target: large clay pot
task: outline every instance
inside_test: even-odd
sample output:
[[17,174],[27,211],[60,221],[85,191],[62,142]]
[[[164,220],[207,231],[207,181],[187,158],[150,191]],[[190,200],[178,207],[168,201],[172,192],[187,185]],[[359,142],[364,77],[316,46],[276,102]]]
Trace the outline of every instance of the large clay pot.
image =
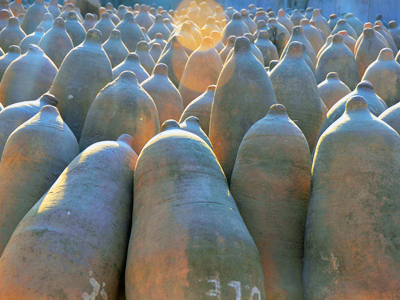
[[165,25],[163,21],[163,19],[161,15],[157,15],[156,18],[155,22],[152,26],[148,31],[148,35],[150,39],[154,39],[156,34],[160,32],[163,36],[163,40],[168,40],[171,33],[170,31]]
[[54,22],[54,18],[53,17],[50,13],[46,13],[44,16],[42,21],[39,26],[43,27],[46,33],[48,31],[52,28]]
[[1,129],[0,134],[0,158],[1,156],[5,145],[8,138],[15,129],[38,113],[42,107],[46,105],[50,105],[57,106],[58,102],[54,96],[50,94],[45,94],[36,100],[24,101],[20,102],[10,105],[0,111],[0,125]]
[[355,31],[358,36],[359,36],[362,34],[363,30],[363,23],[352,13],[347,13],[344,17],[344,18],[347,22]]
[[284,58],[273,70],[269,76],[273,85],[277,102],[285,106],[290,117],[302,131],[307,139],[311,152],[315,145],[322,122],[322,109],[321,100],[319,97],[317,84],[314,75],[303,59],[303,45],[298,42],[293,42],[289,45],[287,54]]
[[113,68],[112,72],[113,74],[113,78],[116,79],[122,72],[126,71],[130,71],[135,73],[138,81],[140,85],[143,81],[144,81],[150,77],[146,70],[141,66],[138,55],[135,53],[130,53],[122,63]]
[[289,40],[291,35],[289,31],[282,25],[278,22],[277,22],[275,18],[270,18],[267,23],[269,33],[274,33],[274,37],[279,41],[279,45],[277,46],[279,54],[280,52],[281,54],[283,50],[286,46]]
[[25,9],[23,5],[22,4],[22,0],[14,0],[9,4],[9,8],[13,15],[13,16],[17,17],[19,14],[24,13],[25,13]]
[[123,19],[116,28],[116,29],[120,30],[121,34],[121,37],[123,42],[130,52],[135,52],[136,48],[138,42],[144,39],[143,33],[138,24],[135,22],[133,14],[129,12],[125,14]]
[[26,35],[25,34],[21,29],[17,18],[13,17],[12,17],[8,19],[8,24],[0,33],[0,46],[5,54],[6,53],[8,52],[9,46],[13,45],[17,45],[18,46],[22,40]]
[[155,39],[154,38],[151,42],[150,40],[149,46],[150,48],[153,44],[158,43],[161,47],[163,51],[164,49],[167,44],[164,40],[163,41],[162,35],[161,33],[157,33]]
[[166,120],[173,119],[178,121],[183,111],[183,103],[182,98],[178,90],[171,81],[168,77],[168,66],[164,64],[157,64],[151,77],[144,81],[141,85],[142,88],[147,91],[155,103],[158,111],[159,124],[163,124]]
[[292,14],[290,18],[290,19],[294,25],[294,26],[298,26],[300,25],[300,21],[305,17],[297,10],[299,9],[295,9]]
[[322,81],[318,86],[318,93],[321,99],[324,103],[329,111],[333,105],[334,105],[341,99],[351,92],[348,86],[340,80],[338,73],[334,72],[329,72],[326,77],[326,80]]
[[188,16],[191,20],[195,20],[196,17],[200,9],[197,4],[196,1],[191,1],[190,4],[190,8],[187,14]]
[[49,12],[48,10],[44,4],[44,0],[35,0],[34,4],[29,7],[25,13],[21,25],[22,30],[28,35],[35,31],[36,27],[41,23],[44,15]]
[[215,12],[214,16],[216,20],[217,21],[221,22],[225,20],[226,20],[226,16],[223,11],[223,8],[221,6],[217,6],[215,10]]
[[73,3],[70,3],[66,2],[68,3],[64,6],[62,11],[60,15],[58,16],[64,19],[64,21],[66,20],[67,16],[70,11],[75,11],[75,7]]
[[120,22],[121,21],[118,17],[117,14],[116,16],[112,10],[107,10],[107,13],[109,13],[111,21],[112,21],[115,26],[117,26]]
[[262,10],[258,11],[257,12],[253,20],[254,20],[254,21],[257,25],[259,21],[265,21],[263,22],[267,23],[269,18],[266,12]]
[[338,21],[340,20],[336,14],[331,14],[329,17],[328,25],[332,31],[335,27]]
[[53,26],[43,37],[40,41],[38,45],[54,63],[60,69],[61,64],[66,56],[74,47],[71,38],[67,32],[65,28],[65,24],[64,20],[59,16],[54,22]]
[[288,51],[289,45],[293,42],[299,42],[305,45],[307,54],[312,62],[314,67],[316,67],[317,63],[317,59],[316,54],[313,49],[311,45],[305,36],[303,28],[300,26],[295,26],[291,35],[290,39],[281,55],[281,59],[283,59]]
[[12,16],[10,12],[7,10],[1,10],[0,13],[0,31],[4,29],[7,26],[9,18]]
[[352,52],[343,42],[343,37],[339,34],[335,34],[333,38],[332,43],[321,55],[318,61],[316,72],[316,79],[318,84],[325,80],[328,73],[332,72],[336,72],[344,83],[352,90],[354,90],[359,82],[359,74],[356,61]]
[[[218,53],[220,53],[224,48],[225,47],[223,43],[222,44],[222,39],[221,32],[215,30],[210,33],[210,36],[213,40],[213,46],[217,52]],[[250,35],[254,40],[254,36],[248,34],[246,35]]]
[[161,56],[162,52],[162,50],[161,45],[157,43],[153,43],[149,51],[149,53],[153,59],[156,64]]
[[342,36],[344,44],[351,50],[354,55],[355,55],[355,50],[356,40],[355,40],[350,36],[348,35],[347,31],[341,31],[337,34],[340,34]]
[[[333,35],[330,35],[326,40],[326,41],[324,45],[317,54],[317,59],[318,61],[320,57],[325,50],[329,47],[330,47],[333,41]],[[347,34],[347,31],[343,31],[346,32]]]
[[21,54],[21,50],[18,46],[12,45],[13,46],[9,46],[9,50],[6,55],[1,56],[0,59],[0,82],[5,72],[8,67],[15,59],[19,58]]
[[[141,27],[143,27],[147,29],[145,30],[149,30],[153,24],[153,20],[150,16],[149,11],[148,13],[146,5],[142,4],[140,8],[140,9],[139,13],[135,16],[135,20],[137,24]],[[121,20],[123,18],[123,14],[122,16]]]
[[302,20],[301,20],[300,24],[303,29],[304,34],[307,39],[311,45],[315,53],[318,53],[323,46],[324,45],[324,41],[322,38],[318,29],[310,25],[310,21],[308,19],[304,19]]
[[109,14],[106,12],[104,12],[101,16],[101,18],[97,23],[94,28],[100,31],[102,35],[101,40],[103,44],[108,38],[109,38],[112,31],[115,27],[115,26],[111,20]]
[[124,5],[119,5],[118,8],[117,15],[121,20],[123,19],[125,15],[128,11]]
[[292,21],[287,17],[285,11],[282,9],[281,8],[278,12],[278,16],[276,19],[279,23],[286,27],[290,34],[292,34],[293,29],[294,25]]
[[66,167],[80,153],[75,136],[61,118],[57,109],[53,106],[47,105],[42,108],[39,113],[18,127],[9,137],[5,145],[0,164],[0,189],[1,193],[0,200],[0,257],[3,252],[12,234],[21,220],[35,204],[47,191]]
[[86,118],[79,144],[81,151],[85,149],[96,142],[113,139],[125,132],[131,135],[135,141],[133,148],[135,152],[140,153],[144,145],[154,136],[159,133],[159,125],[157,109],[155,103],[149,95],[139,84],[134,73],[129,71],[125,71],[115,80],[102,89],[93,101]]
[[262,30],[267,31],[269,30],[269,27],[268,27],[266,22],[263,20],[259,20],[257,23],[257,30],[255,34],[255,35],[257,39],[259,34]]
[[53,295],[58,298],[71,299],[117,299],[118,290],[123,280],[132,213],[132,191],[133,171],[138,157],[132,149],[132,137],[122,135],[117,142],[109,141],[95,144],[73,160],[50,189],[23,219],[14,233],[0,261],[0,297],[6,299],[47,299]]
[[209,129],[211,112],[216,86],[211,84],[207,89],[207,91],[198,97],[189,104],[183,112],[181,116],[179,121],[180,123],[187,119],[188,117],[193,116],[197,117],[199,120],[200,126],[207,136],[209,135]]
[[394,59],[393,52],[389,48],[385,48],[381,50],[379,55],[375,62],[369,65],[363,76],[362,80],[366,80],[370,82],[375,88],[375,92],[384,100],[388,107],[390,107],[394,105],[400,101],[400,66]]
[[195,19],[193,21],[201,28],[203,28],[207,21],[208,17],[214,16],[212,11],[208,5],[207,2],[203,2],[201,3],[200,4],[200,9],[197,14]]
[[269,36],[267,31],[261,31],[257,39],[254,44],[258,47],[261,52],[263,56],[264,64],[264,66],[269,66],[270,62],[273,60],[279,60],[279,58],[276,46],[269,40]]
[[285,107],[280,104],[274,104],[270,109],[266,117],[256,122],[245,135],[240,145],[232,177],[230,189],[245,223],[256,244],[259,251],[263,267],[267,296],[271,299],[303,299],[302,274],[302,266],[304,235],[310,187],[311,168],[309,147],[306,138],[293,121],[288,118]]
[[309,21],[309,22],[311,26],[313,26],[319,33],[323,41],[325,42],[327,38],[324,34],[322,30],[317,27],[316,26],[315,22],[312,20]]
[[82,24],[78,21],[78,17],[76,13],[77,12],[69,12],[66,20],[65,25],[66,30],[72,41],[74,46],[75,47],[81,44],[84,40],[86,35],[86,31]]
[[25,36],[21,41],[19,45],[21,54],[25,54],[29,49],[29,45],[31,44],[38,45],[39,42],[43,36],[44,36],[45,32],[44,28],[42,26],[38,26],[35,31],[35,32],[30,34],[30,35]]
[[209,139],[203,130],[201,129],[199,120],[198,118],[194,116],[190,116],[178,125],[181,129],[192,133],[195,134],[205,141],[208,146],[212,149],[214,149],[213,148]]
[[325,18],[321,15],[321,11],[318,9],[314,9],[313,12],[312,18],[309,20],[315,22],[315,26],[321,30],[324,34],[326,38],[331,34],[331,29],[328,23]]
[[390,34],[392,37],[395,43],[397,48],[400,49],[400,29],[397,25],[396,21],[390,21],[389,24],[389,30]]
[[192,101],[206,91],[209,85],[216,84],[220,73],[223,67],[220,57],[213,47],[213,40],[209,37],[205,37],[200,47],[194,51],[188,60],[179,85],[179,91],[182,97],[184,108]]
[[53,18],[55,19],[59,16],[61,12],[59,7],[58,2],[57,0],[51,0],[49,6],[48,4],[47,8],[50,14],[52,14]]
[[[181,28],[176,31],[173,36],[180,35],[179,40],[182,45],[183,45],[188,56],[195,50],[196,50],[201,43],[202,39],[202,36],[200,41],[199,45],[194,37],[193,33],[195,32],[192,28],[190,22],[186,22],[182,24]],[[165,52],[168,48],[168,46],[167,45],[164,49]],[[168,42],[169,45],[169,43],[172,39]]]
[[[223,173],[211,148],[200,138],[194,134],[180,129],[176,121],[169,121],[163,125],[167,129],[149,141],[139,157],[135,171],[134,192],[135,196],[133,222],[126,271],[126,292],[127,300],[140,299],[182,299],[211,298],[207,295],[219,295],[225,299],[266,299],[262,270],[257,249],[241,218],[235,202],[231,195]],[[157,168],[149,168],[149,163],[156,160]]]
[[85,20],[82,25],[83,25],[86,31],[87,31],[95,27],[96,23],[95,25],[95,19],[93,14],[88,13],[88,14],[85,15]]
[[236,36],[233,36],[233,35],[228,38],[227,43],[223,50],[219,53],[222,62],[224,65],[226,61],[229,54],[233,48],[234,47],[234,43],[236,39]]
[[110,60],[113,69],[115,67],[124,61],[129,54],[129,52],[125,45],[123,44],[119,30],[115,29],[111,32],[110,38],[103,44],[103,48],[107,54]]
[[18,102],[36,99],[48,91],[52,84],[58,70],[54,64],[37,45],[30,45],[28,52],[12,62],[6,70],[0,83],[0,102],[5,106],[7,106]]
[[364,73],[370,64],[374,62],[383,48],[386,48],[385,44],[376,36],[374,29],[366,28],[363,32],[363,38],[356,52],[355,58],[359,74],[359,78],[363,78]]
[[[385,122],[393,128],[399,135],[400,133],[400,103],[396,103],[398,104],[394,105],[386,110],[380,115],[379,114],[379,119],[380,119]],[[389,25],[390,27],[390,22]]]
[[[386,47],[390,47],[389,46],[386,39],[385,38],[380,32],[376,31],[375,30],[375,35],[384,43]],[[358,39],[357,39],[355,47],[355,53],[356,53],[360,45],[364,38],[364,33],[362,33]],[[364,29],[373,29],[373,27],[372,23],[368,22],[364,24]]]
[[374,26],[374,28],[375,31],[380,33],[384,37],[387,42],[388,48],[389,48],[394,52],[392,53],[397,53],[398,50],[396,44],[395,45],[393,38],[389,35],[391,34],[386,33],[383,29],[385,27],[378,25]]
[[142,67],[146,70],[148,74],[152,74],[153,70],[155,66],[155,63],[149,52],[149,48],[148,43],[144,41],[140,41],[137,45],[137,48],[135,53],[139,56],[139,60]]
[[352,96],[362,96],[365,100],[371,113],[377,117],[383,113],[387,108],[387,106],[383,100],[375,93],[373,85],[367,81],[363,81],[358,84],[356,89],[352,92],[348,94],[338,101],[329,111],[321,127],[319,135],[320,137],[325,131],[330,126],[342,116],[345,110],[346,104]]
[[225,45],[227,43],[227,39],[232,35],[238,36],[242,36],[246,33],[250,33],[250,31],[246,24],[243,22],[242,17],[240,13],[234,13],[233,17],[232,18],[227,24],[224,29],[222,33],[223,38],[222,41]]
[[255,57],[251,52],[250,42],[245,38],[241,37],[235,40],[234,56],[225,64],[218,81],[211,113],[209,136],[216,155],[220,163],[229,182],[234,165],[238,149],[243,137],[249,128],[257,121],[266,115],[270,106],[276,103],[275,96],[271,82],[263,66]]
[[337,23],[335,27],[333,29],[331,33],[331,35],[333,35],[339,32],[339,31],[346,30],[350,36],[354,38],[356,41],[358,38],[358,36],[355,30],[349,25],[345,19],[340,19]]
[[90,106],[99,91],[108,83],[112,81],[112,71],[110,62],[106,54],[101,45],[101,32],[96,29],[92,29],[87,32],[85,41],[79,46],[70,51],[63,62],[51,88],[49,92],[55,96],[59,101],[58,107],[63,118],[77,138],[79,140],[86,116]]
[[247,10],[246,9],[242,9],[241,12],[242,19],[244,23],[245,23],[249,30],[251,34],[254,34],[257,29],[257,25],[256,24],[249,16],[249,14]]
[[356,95],[347,102],[345,114],[323,134],[317,146],[312,171],[312,191],[309,204],[306,228],[304,265],[303,277],[306,299],[394,299],[400,292],[400,265],[398,253],[400,238],[398,228],[400,217],[399,197],[400,193],[398,181],[400,166],[400,139],[398,134],[389,126],[371,114],[364,99]]

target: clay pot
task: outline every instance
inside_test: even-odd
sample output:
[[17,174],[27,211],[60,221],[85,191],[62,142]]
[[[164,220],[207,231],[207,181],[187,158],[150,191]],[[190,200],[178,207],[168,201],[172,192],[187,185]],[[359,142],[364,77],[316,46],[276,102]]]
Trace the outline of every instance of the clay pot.
[[355,54],[355,50],[356,40],[355,40],[350,36],[348,35],[347,31],[341,31],[338,33],[342,36],[344,44],[351,50],[353,54]]
[[236,36],[230,36],[227,41],[227,43],[223,50],[219,53],[222,62],[224,65],[226,61],[229,54],[233,48],[234,47],[234,43],[236,39]]
[[42,108],[39,113],[17,128],[10,136],[5,145],[0,166],[0,191],[2,191],[0,198],[1,215],[0,228],[0,255],[2,254],[12,234],[23,217],[47,191],[69,163],[80,153],[75,136],[61,118],[55,106],[47,105]]
[[116,79],[121,73],[125,71],[129,71],[134,72],[136,76],[139,83],[140,84],[145,80],[149,78],[150,77],[146,70],[141,66],[138,55],[135,53],[130,53],[122,63],[113,68],[112,72],[113,74],[113,78]]
[[379,33],[382,34],[387,42],[388,48],[389,48],[394,52],[392,53],[397,53],[398,50],[396,44],[395,45],[393,38],[389,35],[391,34],[386,33],[383,29],[384,27],[379,25],[375,25],[377,26],[374,26],[374,30]]
[[85,20],[82,24],[86,31],[90,31],[89,30],[95,27],[95,22],[94,15],[89,13],[85,15]]
[[318,9],[314,9],[313,12],[312,18],[309,20],[315,22],[315,26],[321,30],[324,34],[326,38],[331,34],[331,29],[327,21],[326,20],[322,15],[320,10]]
[[52,14],[53,18],[55,19],[59,16],[61,12],[59,7],[58,4],[58,0],[51,0],[49,6],[48,4],[47,8],[50,14]]
[[207,2],[201,2],[200,5],[198,13],[195,19],[191,19],[201,28],[204,27],[207,21],[208,17],[210,17],[214,14],[208,5]]
[[123,20],[119,24],[116,28],[117,29],[121,32],[121,37],[123,42],[130,52],[135,52],[136,48],[138,42],[144,39],[143,33],[140,28],[138,24],[134,21],[134,18],[132,13],[128,12],[129,13],[126,13]]
[[389,30],[390,34],[392,37],[395,43],[397,48],[400,49],[400,29],[397,25],[396,21],[390,21],[389,24]]
[[353,13],[347,13],[344,17],[344,18],[347,22],[355,31],[358,36],[359,36],[362,34],[363,30],[363,23],[356,17],[355,17]]
[[232,176],[230,188],[245,223],[259,251],[263,268],[267,295],[272,299],[303,299],[302,272],[303,244],[308,201],[310,192],[310,183],[311,171],[309,147],[306,138],[293,121],[288,118],[285,107],[280,104],[274,104],[270,109],[266,117],[256,122],[248,131],[241,142]]
[[4,29],[8,24],[8,21],[11,16],[11,13],[7,10],[1,10],[0,13],[0,31]]
[[256,24],[249,16],[249,14],[247,10],[246,9],[242,9],[241,11],[242,21],[245,23],[249,30],[251,34],[254,34],[257,29],[257,25]]
[[30,45],[28,52],[12,62],[6,70],[0,83],[0,102],[5,106],[6,106],[19,102],[38,98],[49,90],[57,73],[57,68],[53,63],[37,45]]
[[50,13],[44,4],[44,0],[35,0],[34,4],[31,5],[26,11],[23,19],[21,24],[21,28],[24,32],[24,33],[28,35],[35,31],[36,28],[41,22],[45,13]]
[[[333,35],[330,35],[327,39],[325,43],[318,53],[317,54],[317,59],[319,60],[320,57],[325,50],[330,46],[331,46],[331,45],[333,41]],[[347,34],[347,31],[340,31],[342,32],[346,32]]]
[[275,38],[279,39],[280,44],[278,48],[278,52],[282,53],[283,50],[287,44],[289,40],[291,35],[289,31],[282,25],[278,22],[277,22],[275,18],[270,18],[267,23],[269,33],[272,37],[272,33],[273,31]]
[[262,20],[263,22],[264,20],[266,24],[267,23],[269,18],[266,13],[265,11],[257,11],[257,12],[254,18],[254,21],[257,25],[258,23],[258,22]]
[[273,45],[269,39],[269,36],[267,31],[261,31],[256,41],[255,42],[255,46],[257,46],[260,50],[263,56],[264,64],[264,66],[269,66],[270,62],[273,60],[279,60],[279,58],[277,50],[274,44]]
[[[1,261],[0,265],[8,269],[7,275],[0,271],[1,297],[24,299],[42,299],[48,295],[62,295],[68,299],[82,299],[98,298],[117,299],[119,285],[123,280],[132,212],[132,191],[133,171],[138,157],[132,149],[133,140],[129,135],[122,135],[117,142],[110,141],[98,143],[74,159],[60,176],[56,182],[24,218],[13,235]],[[42,278],[49,276],[45,283]],[[60,152],[65,150],[61,147]]]
[[[140,8],[140,9],[139,13],[135,16],[135,20],[138,25],[142,27],[146,28],[146,30],[149,30],[153,24],[153,20],[150,16],[149,12],[147,10],[146,5],[142,4]],[[119,17],[122,19],[123,17],[124,16]]]
[[122,20],[123,20],[125,15],[128,11],[124,5],[119,5],[118,7],[117,16]]
[[226,17],[230,20],[232,19],[234,14],[239,11],[237,11],[237,10],[232,7],[227,7],[225,11],[225,13]]
[[223,38],[222,41],[225,45],[227,43],[227,39],[232,35],[239,36],[244,36],[245,33],[250,33],[250,31],[246,24],[243,22],[242,17],[240,13],[234,13],[233,17],[232,18],[227,24],[224,29],[222,33]]
[[194,1],[191,1],[190,4],[190,8],[187,14],[188,16],[191,20],[195,20],[196,17],[200,9],[197,5],[198,4]]
[[[254,56],[264,65],[263,53],[260,50],[256,45],[254,45],[255,40],[254,36],[248,33],[243,36],[250,40],[251,46],[251,50]],[[232,55],[233,55],[234,51],[232,49],[228,56],[227,60],[229,60]]]
[[[380,116],[379,114],[379,118],[393,128],[398,134],[400,131],[400,108],[399,110],[400,104],[398,103],[397,103],[384,111]],[[390,27],[390,22],[389,25]]]
[[400,101],[400,65],[394,60],[393,51],[387,48],[385,48],[380,51],[380,53],[376,61],[369,65],[363,76],[362,80],[366,80],[370,82],[375,88],[375,92],[384,100],[388,107],[390,107],[394,105]]
[[[201,31],[202,37],[208,36],[210,35],[212,31],[216,31],[221,32],[221,30],[215,22],[215,18],[213,17],[208,17],[208,18],[205,25],[201,28]],[[171,33],[175,31],[176,30],[172,30]]]
[[[193,299],[210,291],[227,299],[235,299],[236,295],[242,295],[246,299],[252,296],[259,299],[266,299],[259,254],[241,218],[235,202],[231,195],[223,173],[212,150],[204,141],[194,134],[180,129],[178,124],[172,120],[164,124],[166,130],[155,137],[145,146],[138,160],[135,171],[134,192],[135,196],[133,222],[126,271],[126,299]],[[149,162],[157,160],[157,168],[149,168]],[[180,179],[171,181],[171,176]],[[157,289],[149,288],[156,285]],[[204,190],[203,185],[209,187]]]
[[161,33],[157,33],[155,39],[154,38],[151,42],[150,40],[149,47],[151,48],[153,44],[158,43],[161,47],[162,50],[164,50],[167,44],[164,40],[163,41],[162,35]]
[[333,30],[332,29],[331,35],[333,35],[339,32],[339,31],[346,30],[350,36],[354,38],[356,41],[358,38],[358,36],[355,30],[349,25],[345,19],[340,19],[337,23]]
[[306,10],[305,18],[309,19],[310,20],[312,18],[314,9],[313,7],[308,7]]
[[[221,32],[219,31],[215,31],[215,30],[210,33],[210,36],[213,40],[213,46],[217,52],[217,53],[221,52],[224,48],[225,47],[223,43],[222,44],[222,39]],[[249,34],[251,36],[253,40],[255,38],[253,36]]]
[[306,63],[315,76],[315,68],[313,64],[312,63],[312,62],[307,54],[307,50],[305,45],[303,44],[302,43],[303,49],[303,58]]
[[180,129],[190,132],[196,135],[202,139],[212,150],[213,148],[209,139],[203,130],[201,129],[199,120],[196,116],[191,116],[187,118],[184,121],[179,124]]
[[260,32],[264,30],[264,31],[268,31],[269,29],[269,27],[268,27],[266,22],[263,20],[259,20],[257,23],[257,30],[255,34],[256,38],[258,38]]
[[336,14],[331,14],[329,18],[328,24],[331,30],[333,30],[335,27],[338,21],[340,20]]
[[119,19],[117,15],[114,14],[112,10],[107,10],[107,14],[108,12],[110,16],[110,19],[113,23],[116,27],[118,25],[121,20]]
[[101,45],[101,32],[96,29],[92,29],[87,32],[85,41],[79,46],[69,52],[60,68],[60,69],[49,92],[54,95],[58,99],[60,103],[58,107],[63,118],[77,138],[79,140],[86,116],[90,106],[99,91],[108,83],[112,81],[112,71],[110,62],[106,54]]
[[[273,85],[277,102],[285,106],[290,117],[302,131],[307,139],[311,152],[315,145],[322,122],[322,108],[321,101],[318,94],[318,88],[313,73],[307,65],[303,58],[303,45],[298,42],[293,42],[289,45],[287,54],[283,59],[273,70],[269,76]],[[299,27],[295,27],[294,32]]]
[[318,85],[318,93],[321,99],[326,106],[328,110],[341,99],[351,92],[348,86],[340,80],[339,75],[335,72],[331,72],[327,74],[326,79]]
[[285,11],[282,9],[281,8],[278,12],[278,16],[276,19],[279,23],[283,25],[288,30],[291,35],[293,30],[294,25],[292,21],[287,17]]
[[149,51],[149,53],[153,59],[156,64],[161,56],[162,52],[162,50],[161,45],[157,43],[153,43]]
[[103,44],[103,48],[104,50],[107,54],[110,60],[112,68],[114,68],[125,60],[129,53],[128,49],[126,48],[121,39],[121,36],[119,30],[115,29],[111,32],[110,38]]
[[82,24],[78,21],[78,18],[76,12],[69,12],[68,15],[65,25],[66,30],[72,41],[74,46],[75,47],[81,44],[84,40],[86,36],[86,31]]
[[13,16],[17,17],[20,13],[25,13],[25,9],[23,5],[22,4],[22,0],[14,0],[9,4],[9,8],[13,15]]
[[140,64],[141,64],[143,68],[147,71],[148,74],[152,74],[154,67],[155,67],[155,63],[149,52],[149,50],[148,43],[144,41],[140,41],[137,46],[136,53],[139,57]]
[[74,47],[71,38],[67,32],[65,28],[65,24],[64,20],[59,16],[54,22],[53,27],[43,36],[38,45],[54,63],[58,68],[59,68],[65,57]]
[[39,99],[35,100],[19,102],[8,106],[1,110],[0,119],[0,125],[2,129],[0,132],[0,158],[1,156],[5,145],[8,138],[15,129],[38,113],[42,107],[46,105],[50,105],[57,106],[58,102],[54,96],[50,94],[43,94]]
[[209,135],[209,130],[211,110],[215,92],[216,86],[211,84],[207,89],[207,91],[198,97],[189,104],[184,111],[181,116],[179,121],[180,123],[184,120],[191,116],[196,116],[199,120],[200,126],[207,136]]
[[31,34],[24,37],[21,41],[19,45],[20,49],[20,53],[24,54],[25,53],[28,51],[30,43],[31,44],[38,45],[39,42],[43,36],[44,36],[45,32],[44,28],[42,26],[38,26],[35,31],[35,32]]
[[11,45],[13,46],[9,46],[9,50],[6,55],[1,56],[0,59],[0,82],[5,72],[8,67],[15,59],[19,58],[21,53],[21,48],[20,50],[19,46]]
[[157,15],[156,18],[155,22],[152,26],[148,31],[148,35],[150,39],[154,39],[156,34],[159,33],[160,33],[163,35],[163,39],[167,41],[171,33],[169,29],[167,28],[163,22],[163,19],[161,15]]
[[43,27],[46,33],[48,31],[52,28],[54,21],[53,17],[50,13],[46,13],[44,16],[42,21],[39,26]]
[[300,26],[295,26],[293,30],[293,32],[288,43],[283,51],[281,55],[281,59],[285,57],[285,56],[288,51],[289,45],[293,42],[299,42],[305,45],[307,54],[312,62],[314,67],[316,67],[317,63],[317,59],[316,54],[313,49],[311,45],[305,36],[303,28]]
[[325,80],[328,73],[332,72],[336,72],[339,76],[342,81],[352,90],[354,90],[359,82],[359,75],[357,66],[356,61],[353,54],[349,48],[343,43],[342,35],[336,33],[333,38],[332,44],[326,49],[324,51],[319,58],[316,70],[316,79],[318,84]]
[[[389,46],[386,39],[385,38],[381,33],[375,30],[375,33],[378,38],[384,43],[386,47],[390,47]],[[358,39],[355,46],[355,51],[356,53],[360,45],[363,40],[364,36],[363,32]],[[368,22],[364,24],[364,29],[371,28],[372,30],[373,26],[372,23]]]
[[363,32],[363,38],[358,49],[356,51],[355,59],[357,63],[357,66],[359,74],[359,78],[363,78],[365,71],[371,63],[375,61],[379,54],[382,49],[386,47],[384,43],[375,35],[375,30],[367,28]]
[[226,17],[223,11],[223,8],[219,6],[217,6],[215,10],[215,12],[214,16],[216,20],[216,21],[223,22],[221,21],[226,20]]
[[311,45],[315,53],[318,53],[323,46],[324,44],[324,40],[322,39],[318,29],[310,25],[310,21],[308,19],[304,19],[302,20],[301,20],[300,24],[303,29],[304,34],[307,39]]
[[[213,40],[209,37],[205,37],[200,47],[194,51],[188,60],[179,85],[179,91],[182,97],[184,108],[192,101],[206,91],[209,85],[216,84],[220,73],[223,67],[222,62],[217,52],[213,47]],[[160,62],[162,62],[161,58]]]
[[141,86],[151,97],[155,103],[158,111],[159,124],[163,124],[165,121],[170,119],[179,120],[180,117],[183,111],[183,103],[182,98],[178,90],[171,81],[168,77],[168,66],[164,64],[157,64],[151,77],[144,81]]
[[101,18],[97,23],[94,28],[100,31],[102,35],[101,36],[101,40],[103,44],[108,38],[109,38],[112,31],[115,27],[115,26],[111,20],[109,14],[106,12],[101,15]]
[[159,132],[160,125],[159,125],[157,109],[155,103],[149,95],[139,84],[134,73],[129,71],[125,71],[117,79],[110,83],[97,95],[92,104],[87,115],[79,144],[81,151],[85,149],[94,143],[105,140],[110,140],[124,132],[130,133],[135,141],[133,148],[135,152],[140,153],[144,145],[155,135]]
[[[328,299],[332,297],[343,299],[386,299],[396,297],[400,291],[399,280],[399,265],[397,253],[398,241],[397,221],[399,213],[399,191],[398,179],[400,167],[400,138],[394,130],[371,114],[364,99],[356,95],[347,102],[346,110],[342,117],[323,134],[317,147],[312,170],[312,189],[308,211],[306,229],[304,267],[303,276],[306,299]],[[391,238],[384,238],[389,234]],[[382,246],[383,237],[385,246]]]
[[310,20],[309,22],[312,27],[316,29],[317,29],[320,34],[320,35],[324,42],[326,41],[326,37],[323,32],[323,31],[318,28],[313,20]]
[[235,160],[238,149],[243,137],[249,128],[258,120],[265,116],[270,106],[276,103],[275,96],[271,82],[263,66],[255,57],[251,51],[250,42],[245,38],[241,37],[235,40],[234,56],[225,64],[218,81],[211,113],[209,136],[216,155],[220,162],[229,183]]
[[378,116],[384,112],[387,108],[387,106],[383,100],[375,93],[373,85],[367,81],[363,81],[358,84],[356,89],[352,92],[348,94],[338,101],[329,111],[321,127],[319,135],[320,137],[327,129],[327,128],[340,118],[343,114],[345,110],[346,104],[352,96],[360,96],[364,98],[368,106],[368,108],[373,115]]
[[292,22],[294,26],[296,26],[300,25],[300,21],[305,17],[296,9],[295,9],[292,14],[290,18],[290,19]]
[[[190,56],[193,52],[195,50],[199,47],[194,37],[192,28],[190,24],[191,23],[185,22],[186,23],[182,24],[181,28],[175,32],[173,36],[177,35],[181,36],[179,38],[180,43],[183,45],[188,56]],[[165,52],[168,48],[168,44],[164,49]],[[169,45],[172,39],[172,37],[168,43]],[[200,43],[201,45],[201,42],[202,38],[201,38]]]
[[0,46],[4,52],[4,53],[8,53],[9,46],[13,45],[17,45],[18,46],[22,40],[26,35],[25,34],[21,29],[18,21],[16,17],[12,17],[8,19],[8,24],[0,33]]

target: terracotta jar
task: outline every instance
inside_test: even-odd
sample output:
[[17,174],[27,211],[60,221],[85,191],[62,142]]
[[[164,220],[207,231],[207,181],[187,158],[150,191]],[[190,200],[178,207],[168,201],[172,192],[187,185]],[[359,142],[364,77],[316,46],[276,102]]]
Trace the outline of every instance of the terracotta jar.
[[0,46],[5,54],[6,53],[8,52],[9,46],[13,45],[17,45],[18,46],[22,40],[26,35],[25,34],[21,29],[17,18],[13,17],[12,17],[8,19],[8,24],[0,33]]
[[138,55],[135,53],[130,53],[125,59],[122,63],[113,68],[112,72],[113,76],[114,79],[119,78],[118,77],[121,73],[125,71],[129,71],[134,72],[139,83],[139,84],[143,82],[145,80],[149,78],[149,75],[145,69],[141,66]]
[[44,3],[44,0],[35,0],[35,1],[26,11],[21,24],[21,28],[24,32],[24,33],[28,35],[35,31],[36,28],[41,22],[45,13],[49,13],[49,12]]
[[45,32],[44,28],[42,26],[38,26],[35,31],[35,32],[30,34],[30,35],[25,36],[21,41],[19,45],[21,54],[25,54],[29,49],[29,45],[31,44],[38,45],[39,42],[43,36],[44,36]]
[[327,73],[326,79],[318,85],[318,93],[321,99],[324,103],[329,111],[333,105],[334,105],[341,99],[351,92],[348,86],[340,80],[338,73],[334,72]]

